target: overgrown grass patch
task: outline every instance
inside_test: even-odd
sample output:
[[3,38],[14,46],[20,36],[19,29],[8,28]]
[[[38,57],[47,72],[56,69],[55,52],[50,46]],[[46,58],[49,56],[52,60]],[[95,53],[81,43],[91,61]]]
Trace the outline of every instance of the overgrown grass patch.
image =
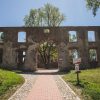
[[100,100],[100,68],[95,68],[97,69],[82,70],[79,76],[80,78],[80,84],[78,87],[76,84],[76,76],[75,71],[71,71],[71,72],[64,75],[63,78],[73,89],[76,93],[77,93],[85,100]]
[[11,96],[13,92],[14,93],[16,89],[24,83],[24,78],[14,72],[4,70],[0,69],[0,100],[6,100],[10,97],[8,96]]

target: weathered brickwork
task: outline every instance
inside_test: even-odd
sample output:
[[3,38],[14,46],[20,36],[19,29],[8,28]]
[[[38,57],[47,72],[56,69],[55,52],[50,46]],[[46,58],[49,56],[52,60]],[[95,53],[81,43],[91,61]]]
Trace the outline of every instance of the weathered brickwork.
[[[0,27],[0,32],[4,32],[4,41],[0,43],[0,62],[2,66],[4,66],[12,68],[18,68],[22,69],[27,70],[33,70],[33,71],[37,69],[37,67],[38,57],[37,59],[38,54],[37,50],[40,42],[41,43],[44,41],[49,41],[51,40],[55,42],[57,46],[58,54],[58,66],[59,70],[67,69],[71,69],[70,68],[72,64],[70,63],[69,50],[73,49],[77,49],[80,54],[80,56],[82,59],[81,67],[88,68],[86,67],[90,67],[89,58],[89,49],[96,49],[97,53],[97,56],[98,66],[100,66],[100,26],[84,26],[76,27],[71,26],[67,27],[33,27],[35,28],[29,27]],[[68,32],[71,31],[76,31],[77,33],[77,42],[69,42],[69,36]],[[26,42],[18,42],[18,32],[22,32],[20,31],[26,32]],[[87,33],[89,31],[94,31],[95,33],[95,42],[88,42]],[[49,30],[49,34],[48,31],[46,34],[44,31],[45,29]],[[21,63],[21,61],[23,58],[20,57],[24,57],[25,58]],[[24,54],[23,55],[23,50],[26,53]],[[22,65],[20,66],[18,67],[18,65]]]

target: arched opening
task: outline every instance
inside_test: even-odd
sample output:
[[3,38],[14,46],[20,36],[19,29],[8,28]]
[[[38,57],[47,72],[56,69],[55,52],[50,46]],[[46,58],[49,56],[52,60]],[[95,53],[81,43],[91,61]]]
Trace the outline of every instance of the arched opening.
[[23,69],[23,67],[25,63],[26,51],[23,49],[21,49],[17,51],[17,63],[18,69]]
[[58,68],[58,52],[56,44],[52,41],[53,42],[46,42],[48,41],[41,43],[38,48],[38,68],[47,68],[45,69],[52,68]]
[[18,42],[26,42],[26,32],[25,32],[21,31],[23,32],[18,32]]
[[77,49],[70,49],[69,51],[70,63],[73,64],[73,59],[75,59],[79,58],[79,53]]
[[0,64],[2,64],[3,53],[3,49],[0,48]]
[[0,43],[3,43],[4,39],[4,32],[0,32]]
[[89,58],[90,66],[93,67],[97,67],[98,62],[97,59],[97,50],[95,49],[89,49]]

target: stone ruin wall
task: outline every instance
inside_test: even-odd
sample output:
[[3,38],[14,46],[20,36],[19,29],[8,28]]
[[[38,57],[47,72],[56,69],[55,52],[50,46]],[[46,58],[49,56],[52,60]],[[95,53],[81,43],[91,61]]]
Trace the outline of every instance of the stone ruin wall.
[[[86,67],[84,68],[90,67],[89,60],[89,49],[91,49],[92,48],[97,50],[98,67],[99,65],[100,67],[100,26],[92,26],[86,27],[88,26],[80,27],[75,27],[71,26],[73,27],[33,27],[35,28],[29,27],[0,27],[0,32],[5,32],[4,39],[3,43],[0,43],[0,51],[2,51],[2,57],[1,66],[4,66],[10,68],[18,68],[18,66],[25,70],[33,70],[33,71],[37,69],[37,61],[38,63],[37,54],[38,56],[37,50],[39,43],[41,43],[44,41],[48,41],[52,40],[56,43],[58,51],[58,66],[59,70],[68,69],[70,69],[72,65],[70,63],[69,50],[72,49],[77,49],[79,52],[82,59],[82,64],[81,62],[82,67]],[[69,36],[68,32],[71,31],[76,31],[77,33],[77,37],[78,41],[76,42],[69,42]],[[87,32],[89,31],[95,31],[96,42],[88,42],[87,36]],[[26,32],[26,42],[23,43],[19,42],[18,41],[18,32],[20,32],[22,31]],[[18,64],[18,55],[19,57],[20,60],[21,56],[22,55],[20,55],[22,51],[25,51],[26,53],[25,57],[25,61],[23,65],[19,66]],[[50,31],[49,33],[44,33],[45,28],[46,29]],[[20,52],[19,55],[18,54],[18,52]]]

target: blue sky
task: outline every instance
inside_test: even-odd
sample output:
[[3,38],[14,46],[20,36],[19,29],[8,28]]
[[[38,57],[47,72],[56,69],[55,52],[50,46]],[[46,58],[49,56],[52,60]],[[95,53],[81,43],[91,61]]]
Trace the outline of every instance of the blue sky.
[[0,0],[0,27],[7,26],[23,26],[24,24],[24,20],[23,22],[24,16],[28,14],[30,9],[33,8],[39,8],[44,6],[44,4],[49,3],[50,3],[59,8],[62,13],[66,16],[66,21],[65,21],[60,25],[65,26],[100,26],[100,9],[98,10],[97,15],[96,17],[93,17],[92,12],[88,10],[87,11],[86,4],[85,0]]

